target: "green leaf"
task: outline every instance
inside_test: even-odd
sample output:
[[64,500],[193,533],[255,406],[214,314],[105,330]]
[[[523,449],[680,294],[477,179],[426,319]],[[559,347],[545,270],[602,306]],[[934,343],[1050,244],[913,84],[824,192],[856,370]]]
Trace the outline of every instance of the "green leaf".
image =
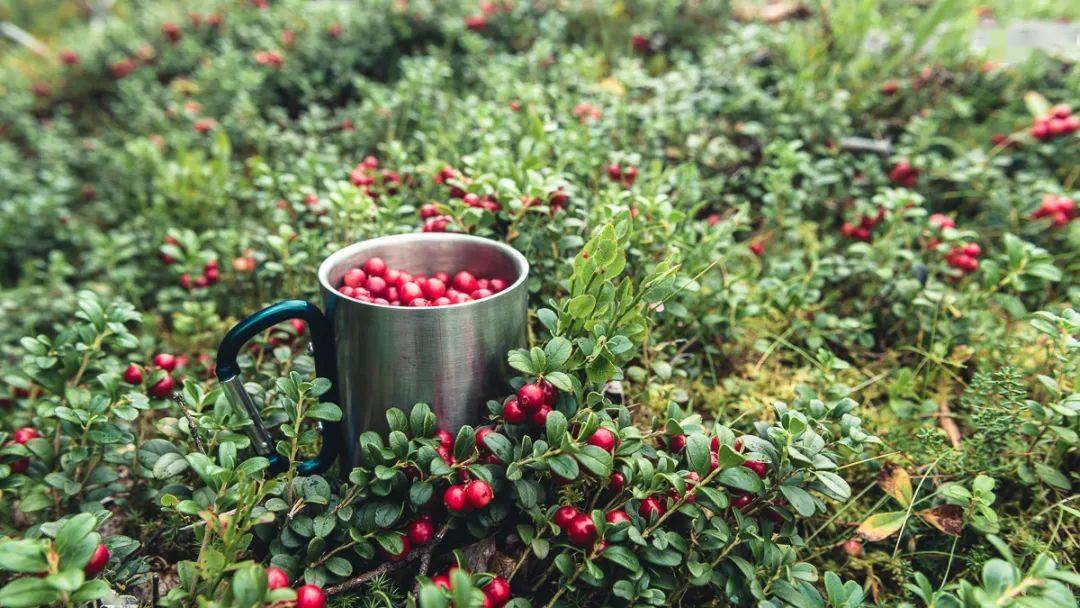
[[533,366],[532,360],[529,355],[529,351],[522,349],[518,349],[508,353],[508,363],[510,367],[523,373],[531,375],[535,375],[536,371]]
[[633,572],[640,572],[640,563],[628,547],[620,545],[608,545],[600,555],[605,559],[613,562]]
[[554,337],[545,345],[544,350],[548,360],[548,364],[550,368],[557,369],[563,366],[569,359],[572,353],[572,344],[568,339],[561,337]]
[[594,296],[590,294],[583,294],[573,298],[568,302],[567,309],[571,316],[577,319],[583,319],[588,317],[594,309],[596,304],[596,300]]
[[1036,463],[1034,468],[1037,476],[1045,483],[1061,490],[1066,491],[1070,491],[1071,485],[1067,477],[1058,469],[1042,463]]
[[24,577],[13,581],[0,589],[0,606],[7,608],[29,608],[39,606],[48,606],[54,604],[59,599],[59,593],[43,579],[32,577]]
[[25,540],[6,540],[0,541],[0,570],[19,573],[39,573],[48,569],[48,564],[45,554],[46,550],[40,540],[27,539]]
[[736,466],[722,470],[715,478],[717,483],[749,493],[754,494],[758,494],[765,488],[760,478],[748,468],[741,466]]
[[709,473],[711,462],[710,439],[704,435],[699,433],[694,433],[687,437],[686,451],[687,459],[691,469],[703,477]]
[[545,426],[545,433],[549,444],[554,447],[560,446],[567,429],[567,419],[560,411],[551,411],[547,416]]
[[610,476],[613,466],[613,459],[612,454],[597,446],[589,445],[584,445],[575,455],[576,460],[594,475],[602,479],[606,479]]
[[420,608],[448,608],[448,602],[444,595],[443,591],[439,588],[429,583],[422,586],[419,595],[419,604]]
[[815,501],[811,495],[800,487],[786,484],[780,486],[780,491],[799,514],[805,517],[809,517],[814,514],[816,507]]
[[484,443],[489,450],[503,463],[510,463],[513,459],[513,446],[509,439],[505,436],[496,432],[491,432],[486,435],[484,439]]
[[557,372],[550,372],[544,376],[554,387],[564,392],[573,392],[574,388],[572,377],[565,373],[556,371]]
[[545,460],[550,469],[557,475],[562,478],[568,480],[572,480],[577,478],[579,474],[579,469],[577,461],[572,457],[566,454],[560,454]]
[[267,588],[267,576],[265,568],[254,564],[248,564],[240,567],[233,575],[231,589],[233,596],[233,605],[237,608],[252,608],[261,604]]

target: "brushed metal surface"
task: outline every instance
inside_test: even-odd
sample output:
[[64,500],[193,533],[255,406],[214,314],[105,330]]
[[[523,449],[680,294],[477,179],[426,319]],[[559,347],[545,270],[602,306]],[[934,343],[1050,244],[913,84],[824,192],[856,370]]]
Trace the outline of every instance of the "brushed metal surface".
[[[318,272],[327,314],[333,326],[336,345],[339,396],[343,413],[342,428],[348,468],[357,464],[357,439],[365,431],[387,432],[386,410],[394,406],[408,412],[415,403],[428,403],[437,415],[441,427],[454,434],[463,425],[479,422],[487,400],[501,398],[509,392],[506,353],[527,343],[527,291],[528,263],[520,253],[505,244],[479,237],[447,233],[423,233],[389,236],[356,243],[333,254],[322,263]],[[346,271],[372,257],[380,257],[390,266],[416,275],[467,270],[478,276],[504,279],[508,288],[486,299],[452,306],[423,308],[395,307],[363,302],[344,297],[335,290]]]

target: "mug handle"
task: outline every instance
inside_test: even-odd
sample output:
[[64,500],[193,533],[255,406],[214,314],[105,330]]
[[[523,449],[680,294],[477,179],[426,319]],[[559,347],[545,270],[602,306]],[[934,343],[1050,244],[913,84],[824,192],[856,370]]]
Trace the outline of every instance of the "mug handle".
[[[251,439],[255,452],[270,459],[270,472],[277,473],[288,469],[289,461],[275,452],[272,439],[262,420],[258,409],[243,385],[237,360],[240,350],[251,338],[281,322],[295,318],[305,320],[311,332],[316,374],[331,381],[333,387],[320,397],[320,401],[337,403],[337,375],[333,335],[330,322],[317,306],[302,300],[285,300],[269,306],[237,323],[225,336],[219,346],[216,364],[216,374],[232,407],[243,408],[252,423]],[[321,473],[332,465],[341,447],[340,422],[321,421],[323,444],[318,456],[299,463],[298,472],[301,476]]]

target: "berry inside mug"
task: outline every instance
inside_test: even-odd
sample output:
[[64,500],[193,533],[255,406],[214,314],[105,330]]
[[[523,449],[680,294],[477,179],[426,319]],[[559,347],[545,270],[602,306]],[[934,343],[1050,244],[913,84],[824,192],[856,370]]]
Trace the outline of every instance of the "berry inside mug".
[[230,330],[219,346],[216,372],[229,400],[252,420],[250,431],[254,449],[271,460],[271,469],[282,470],[290,464],[274,452],[273,442],[253,401],[244,388],[236,358],[244,344],[258,333],[289,319],[303,319],[310,328],[317,376],[329,379],[334,385],[320,398],[340,405],[344,417],[338,423],[322,422],[323,446],[318,456],[298,464],[299,473],[308,475],[324,471],[341,455],[345,460],[340,470],[346,472],[359,463],[359,437],[365,432],[387,433],[386,410],[395,407],[406,409],[417,403],[428,403],[448,431],[455,433],[462,425],[479,423],[486,402],[506,393],[510,372],[505,353],[527,344],[528,262],[518,251],[505,244],[476,236],[448,233],[423,233],[388,236],[359,242],[335,252],[323,261],[318,272],[323,309],[301,299],[276,303],[244,319]]

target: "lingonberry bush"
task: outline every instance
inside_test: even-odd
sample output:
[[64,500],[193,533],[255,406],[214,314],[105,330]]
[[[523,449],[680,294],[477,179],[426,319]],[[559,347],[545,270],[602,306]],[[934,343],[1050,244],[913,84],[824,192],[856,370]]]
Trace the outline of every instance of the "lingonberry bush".
[[[0,11],[31,34],[0,40],[0,543],[0,606],[160,604],[181,607],[750,605],[765,606],[1075,606],[1078,515],[1076,500],[1080,362],[1080,215],[1076,207],[1078,71],[1068,50],[1001,64],[970,46],[973,23],[1078,16],[1062,3],[864,2],[822,6],[670,0],[574,3],[364,0],[351,4],[294,0],[188,0],[176,3],[119,2],[111,9]],[[387,432],[360,435],[360,466],[310,475],[292,466],[280,472],[251,445],[251,420],[231,406],[213,375],[216,344],[235,320],[277,299],[317,297],[316,265],[346,243],[389,233],[457,231],[504,241],[530,260],[530,344],[505,356],[514,379],[474,425],[445,430],[430,404],[404,403],[387,415]],[[305,324],[292,321],[253,339],[237,361],[281,459],[296,463],[321,448],[317,424],[342,419],[328,380],[316,377]],[[501,290],[481,276],[411,277],[411,270],[359,266],[340,286],[347,297],[450,304]]]

